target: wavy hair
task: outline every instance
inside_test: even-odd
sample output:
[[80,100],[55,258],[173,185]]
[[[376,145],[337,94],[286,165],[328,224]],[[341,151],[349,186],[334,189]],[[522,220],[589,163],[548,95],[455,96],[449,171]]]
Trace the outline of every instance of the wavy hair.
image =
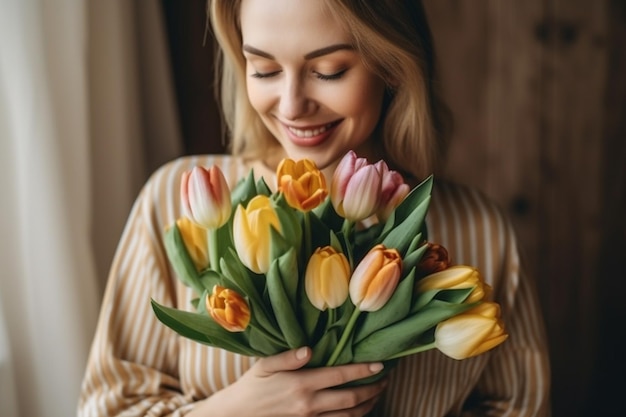
[[[439,97],[435,69],[435,59],[431,34],[424,8],[420,0],[324,0],[327,10],[345,25],[352,37],[353,45],[367,67],[384,81],[388,87],[382,114],[378,128],[387,161],[393,166],[420,179],[437,170],[446,150],[451,118],[447,108]],[[242,41],[239,14],[241,0],[207,0],[207,11],[218,46],[216,64],[216,81],[219,86],[218,97],[230,141],[229,148],[232,153],[250,157],[263,157],[265,152],[276,140],[267,129],[248,100],[246,89],[245,60],[241,51]]]

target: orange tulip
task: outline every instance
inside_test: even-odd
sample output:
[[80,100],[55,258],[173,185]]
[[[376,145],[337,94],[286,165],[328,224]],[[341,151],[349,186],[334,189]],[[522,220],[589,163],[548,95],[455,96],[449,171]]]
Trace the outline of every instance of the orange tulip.
[[209,266],[209,257],[207,243],[207,229],[204,228],[198,225],[186,217],[181,217],[176,222],[186,249],[199,272]]
[[474,288],[466,300],[467,303],[473,303],[484,299],[491,291],[491,287],[483,281],[477,269],[469,266],[461,265],[456,265],[429,275],[421,279],[416,286],[416,290],[421,293],[429,290],[438,289],[442,290],[449,289],[461,289]]
[[277,169],[278,190],[284,193],[287,203],[292,207],[302,211],[309,211],[321,204],[325,199],[328,194],[325,178],[323,174],[311,160],[305,159],[296,161],[286,158],[282,160]]
[[372,248],[361,261],[354,270],[349,286],[349,291],[352,302],[362,311],[376,311],[383,307],[395,291],[400,279],[402,270],[402,260],[399,252],[395,249],[387,249],[381,243]]
[[485,302],[472,309],[439,323],[435,331],[435,345],[441,352],[450,357],[459,360],[467,358],[481,354],[495,347],[505,341],[508,336],[500,319],[500,306],[493,302]]
[[318,248],[311,257],[308,262],[305,274],[305,289],[308,297],[312,304],[318,309],[323,311],[329,308],[336,308],[343,304],[348,295],[348,285],[350,277],[350,267],[347,259],[344,254],[338,252],[333,248],[328,246],[323,248]]
[[207,295],[206,302],[206,309],[212,318],[225,329],[231,332],[243,332],[247,327],[251,317],[249,306],[245,299],[238,293],[230,289],[215,285],[211,294]]

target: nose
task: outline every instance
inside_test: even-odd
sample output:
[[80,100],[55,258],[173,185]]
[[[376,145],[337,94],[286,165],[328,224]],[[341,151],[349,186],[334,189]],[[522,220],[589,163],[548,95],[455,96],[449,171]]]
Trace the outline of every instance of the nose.
[[308,114],[312,108],[312,101],[308,96],[303,80],[296,76],[292,76],[285,79],[280,98],[279,107],[280,114],[287,120],[295,120]]

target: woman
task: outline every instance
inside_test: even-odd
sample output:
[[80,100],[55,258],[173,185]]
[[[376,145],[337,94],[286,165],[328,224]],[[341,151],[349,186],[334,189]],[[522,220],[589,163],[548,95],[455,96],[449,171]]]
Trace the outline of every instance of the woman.
[[459,362],[432,351],[404,358],[388,377],[375,384],[341,389],[334,387],[381,372],[382,364],[356,364],[320,369],[304,368],[312,353],[306,347],[257,360],[206,347],[176,336],[153,316],[148,299],[185,309],[195,295],[172,276],[162,245],[162,230],[180,216],[178,183],[182,172],[198,164],[220,166],[232,185],[252,169],[274,185],[273,170],[282,157],[311,159],[330,177],[340,158],[350,149],[374,162],[382,158],[414,183],[433,172],[444,147],[441,110],[433,86],[433,63],[430,34],[420,2],[408,0],[367,1],[309,0],[213,0],[209,6],[212,25],[222,51],[222,109],[231,134],[233,156],[203,156],[178,159],[158,170],[145,186],[132,211],[114,261],[80,398],[80,415],[293,416],[418,416],[549,415],[549,375],[543,327],[532,285],[520,272],[515,241],[509,224],[492,204],[475,192],[442,183],[436,184],[428,220],[430,238],[448,248],[456,263],[476,265],[493,288],[510,336],[507,342],[490,352]]

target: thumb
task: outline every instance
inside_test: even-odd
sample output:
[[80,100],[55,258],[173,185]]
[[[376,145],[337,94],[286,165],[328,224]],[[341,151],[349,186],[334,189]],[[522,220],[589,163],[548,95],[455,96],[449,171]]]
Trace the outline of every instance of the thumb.
[[262,377],[268,376],[274,373],[285,371],[290,371],[299,369],[308,363],[311,357],[311,349],[308,347],[301,347],[301,348],[290,350],[271,356],[259,359],[255,364],[255,368],[257,368],[257,374]]

